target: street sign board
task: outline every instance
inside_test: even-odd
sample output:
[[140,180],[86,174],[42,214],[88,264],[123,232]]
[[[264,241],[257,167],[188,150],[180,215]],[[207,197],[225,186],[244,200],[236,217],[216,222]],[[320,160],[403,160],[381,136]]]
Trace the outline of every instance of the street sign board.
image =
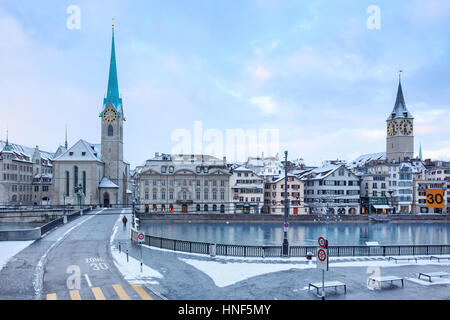
[[319,246],[322,248],[326,248],[326,239],[322,237],[321,236],[318,240]]
[[141,233],[138,234],[138,241],[139,243],[143,243],[145,240],[145,234],[141,232]]
[[427,207],[430,208],[443,209],[445,208],[444,197],[444,191],[441,189],[428,189],[430,190],[426,190]]
[[317,257],[316,255],[317,261],[316,259],[317,268],[320,269],[327,271],[328,271],[328,249],[323,248],[319,248],[317,252]]

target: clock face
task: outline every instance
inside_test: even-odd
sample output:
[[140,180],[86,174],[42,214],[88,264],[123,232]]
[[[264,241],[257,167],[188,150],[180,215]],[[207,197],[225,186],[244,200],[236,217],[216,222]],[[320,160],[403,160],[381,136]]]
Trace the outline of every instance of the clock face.
[[400,131],[403,135],[407,136],[412,134],[413,130],[413,124],[411,120],[407,119],[400,121]]
[[114,122],[117,118],[117,114],[115,110],[113,108],[110,108],[106,109],[103,115],[104,120],[110,123]]
[[398,127],[397,122],[393,121],[390,121],[387,128],[387,132],[389,136],[395,136],[398,132]]

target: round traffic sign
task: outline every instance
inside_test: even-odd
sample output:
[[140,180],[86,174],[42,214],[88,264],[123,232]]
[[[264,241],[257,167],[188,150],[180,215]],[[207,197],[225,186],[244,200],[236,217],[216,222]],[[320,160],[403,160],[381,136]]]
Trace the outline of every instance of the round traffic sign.
[[326,261],[327,257],[327,255],[325,251],[326,250],[320,249],[318,252],[317,256],[319,260],[319,261],[323,262]]
[[138,240],[143,241],[145,238],[145,234],[141,233],[138,235]]
[[286,228],[290,227],[289,226],[289,223],[285,223],[284,226]]
[[325,248],[326,244],[326,239],[322,237],[321,236],[318,240],[319,246],[323,248]]

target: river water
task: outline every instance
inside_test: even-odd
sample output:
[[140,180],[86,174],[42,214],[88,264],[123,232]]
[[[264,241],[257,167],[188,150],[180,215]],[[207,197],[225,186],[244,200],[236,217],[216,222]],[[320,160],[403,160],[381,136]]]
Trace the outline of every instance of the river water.
[[[142,222],[140,230],[152,236],[181,240],[217,243],[224,244],[260,245],[282,245],[284,234],[283,224],[275,223],[191,223],[152,222]],[[328,223],[328,235],[329,245],[364,245],[368,242],[376,241],[381,245],[404,245],[449,244],[450,236],[450,223]],[[327,228],[325,223],[318,224],[306,223],[292,223],[289,228],[288,237],[290,245],[317,245],[317,239],[321,236],[326,236]]]

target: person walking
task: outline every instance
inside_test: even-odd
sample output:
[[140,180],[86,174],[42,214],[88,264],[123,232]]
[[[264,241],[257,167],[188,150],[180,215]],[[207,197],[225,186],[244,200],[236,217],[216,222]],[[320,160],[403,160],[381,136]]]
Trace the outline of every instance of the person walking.
[[123,229],[125,232],[126,228],[127,222],[128,221],[125,215],[124,215],[122,220],[123,224]]

